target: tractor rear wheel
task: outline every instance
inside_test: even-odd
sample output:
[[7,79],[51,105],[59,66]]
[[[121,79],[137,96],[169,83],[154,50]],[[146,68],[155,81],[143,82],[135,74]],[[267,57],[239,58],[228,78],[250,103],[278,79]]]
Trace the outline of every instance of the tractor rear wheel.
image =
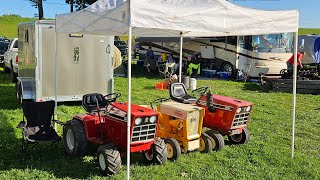
[[217,131],[213,130],[209,130],[205,132],[207,133],[205,134],[209,135],[212,145],[212,150],[217,151],[221,150],[223,147],[225,143],[224,144],[224,139],[222,135]]
[[181,149],[179,144],[177,140],[173,138],[167,138],[164,140],[165,142],[168,154],[168,159],[174,161],[178,159],[179,159],[179,158],[181,154]]
[[234,144],[244,144],[248,143],[248,142],[250,139],[250,133],[247,127],[246,127],[242,129],[242,133],[238,134],[233,134],[235,135],[228,136],[229,141]]
[[202,133],[200,137],[200,146],[198,150],[199,151],[202,153],[210,153],[212,150],[212,144],[210,138],[210,136],[205,133]]
[[100,172],[104,175],[113,175],[118,173],[121,169],[121,165],[122,163],[120,153],[117,149],[116,146],[110,143],[110,144],[103,145],[98,148],[97,152],[97,156]]
[[166,145],[163,139],[157,138],[155,142],[151,146],[151,148],[143,153],[143,156],[146,161],[150,163],[161,164],[165,163],[167,160],[168,153],[167,150]]
[[67,154],[75,156],[83,155],[87,152],[88,148],[88,144],[86,138],[84,127],[81,121],[80,121],[76,119],[73,119],[69,121],[64,125],[63,130],[64,148]]

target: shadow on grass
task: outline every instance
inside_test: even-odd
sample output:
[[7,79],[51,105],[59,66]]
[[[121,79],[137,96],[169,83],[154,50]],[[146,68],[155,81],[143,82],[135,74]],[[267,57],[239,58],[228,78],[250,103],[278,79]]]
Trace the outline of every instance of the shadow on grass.
[[0,109],[10,110],[19,108],[22,106],[17,102],[16,97],[15,87],[10,85],[8,85],[0,84],[0,90],[1,94],[0,97]]
[[252,91],[258,92],[256,91],[262,92],[262,90],[260,84],[256,83],[249,82],[245,83],[244,82],[244,87],[241,89],[245,90]]
[[29,145],[26,152],[21,152],[21,141],[22,135],[16,135],[21,133],[21,130],[14,127],[14,122],[9,122],[10,120],[6,119],[4,115],[1,112],[0,115],[1,119],[0,126],[0,171],[9,171],[13,169],[17,169],[22,171],[29,170],[37,170],[44,171],[55,176],[59,178],[67,178],[65,177],[74,178],[87,179],[94,175],[100,175],[98,167],[96,163],[94,163],[94,158],[87,157],[83,158],[79,157],[72,157],[65,154],[63,148],[63,142],[61,141],[57,147],[58,148],[53,148],[51,142],[45,142],[33,144]]

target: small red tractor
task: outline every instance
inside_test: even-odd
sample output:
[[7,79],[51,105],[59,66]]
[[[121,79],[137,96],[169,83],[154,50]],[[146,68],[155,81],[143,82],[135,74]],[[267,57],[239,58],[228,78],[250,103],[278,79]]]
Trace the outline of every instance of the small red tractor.
[[203,127],[211,129],[205,132],[210,136],[212,143],[213,150],[219,151],[225,145],[223,136],[228,136],[229,141],[233,144],[244,144],[249,142],[250,134],[247,125],[249,121],[251,112],[253,107],[253,103],[246,101],[220,95],[212,94],[210,90],[206,93],[208,86],[201,87],[192,91],[194,93],[200,93],[200,98],[198,99],[192,96],[188,95],[184,84],[180,83],[174,83],[170,85],[169,91],[171,99],[177,102],[189,104],[194,104],[200,107],[205,108],[205,114],[203,122]]
[[[97,149],[97,157],[100,170],[103,175],[112,175],[118,173],[121,168],[121,157],[126,156],[127,146],[127,103],[116,102],[116,99],[122,94],[118,93],[114,93],[104,96],[95,92],[94,94],[88,94],[83,96],[82,106],[89,114],[78,114],[74,116],[72,120],[67,121],[63,128],[64,146],[67,154],[77,156],[89,153]],[[131,106],[131,117],[132,121],[130,134],[131,134],[130,152],[142,152],[144,159],[151,163],[162,164],[167,161],[167,150],[164,141],[157,137],[158,115],[156,111],[133,104]]]

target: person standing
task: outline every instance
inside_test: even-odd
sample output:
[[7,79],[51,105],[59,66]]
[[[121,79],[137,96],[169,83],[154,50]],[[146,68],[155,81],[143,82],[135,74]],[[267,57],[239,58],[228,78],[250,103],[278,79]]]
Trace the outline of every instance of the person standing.
[[[301,63],[303,56],[304,54],[305,56],[305,52],[301,51],[303,52],[298,52],[297,55],[297,66],[301,69],[303,68],[302,61]],[[294,59],[294,54],[293,54],[290,59],[286,62],[287,66],[287,70],[289,71],[293,71]]]

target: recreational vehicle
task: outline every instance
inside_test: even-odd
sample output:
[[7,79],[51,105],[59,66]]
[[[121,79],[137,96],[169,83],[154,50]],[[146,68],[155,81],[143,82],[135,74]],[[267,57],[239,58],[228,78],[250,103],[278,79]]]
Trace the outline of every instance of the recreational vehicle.
[[[293,33],[282,33],[280,34],[272,34],[249,36],[212,37],[194,38],[184,38],[183,49],[183,56],[186,58],[191,56],[195,53],[201,53],[203,59],[210,60],[210,63],[204,68],[214,69],[222,71],[227,71],[233,73],[244,68],[246,68],[250,77],[257,77],[261,74],[279,74],[282,69],[286,69],[286,61],[292,56],[293,38]],[[140,42],[143,49],[148,46],[152,46],[155,52],[163,52],[175,54],[178,54],[180,46],[178,38],[139,38],[135,41]]]
[[97,92],[103,94],[107,94],[113,92],[113,69],[112,65],[113,51],[113,45],[114,37],[108,36],[102,36],[82,34],[56,34],[55,29],[55,21],[49,20],[42,20],[33,22],[24,23],[18,24],[18,54],[19,60],[18,81],[16,85],[17,98],[20,100],[32,99],[36,101],[44,101],[50,99],[54,99],[57,94],[57,101],[81,101],[83,95],[88,93]]

